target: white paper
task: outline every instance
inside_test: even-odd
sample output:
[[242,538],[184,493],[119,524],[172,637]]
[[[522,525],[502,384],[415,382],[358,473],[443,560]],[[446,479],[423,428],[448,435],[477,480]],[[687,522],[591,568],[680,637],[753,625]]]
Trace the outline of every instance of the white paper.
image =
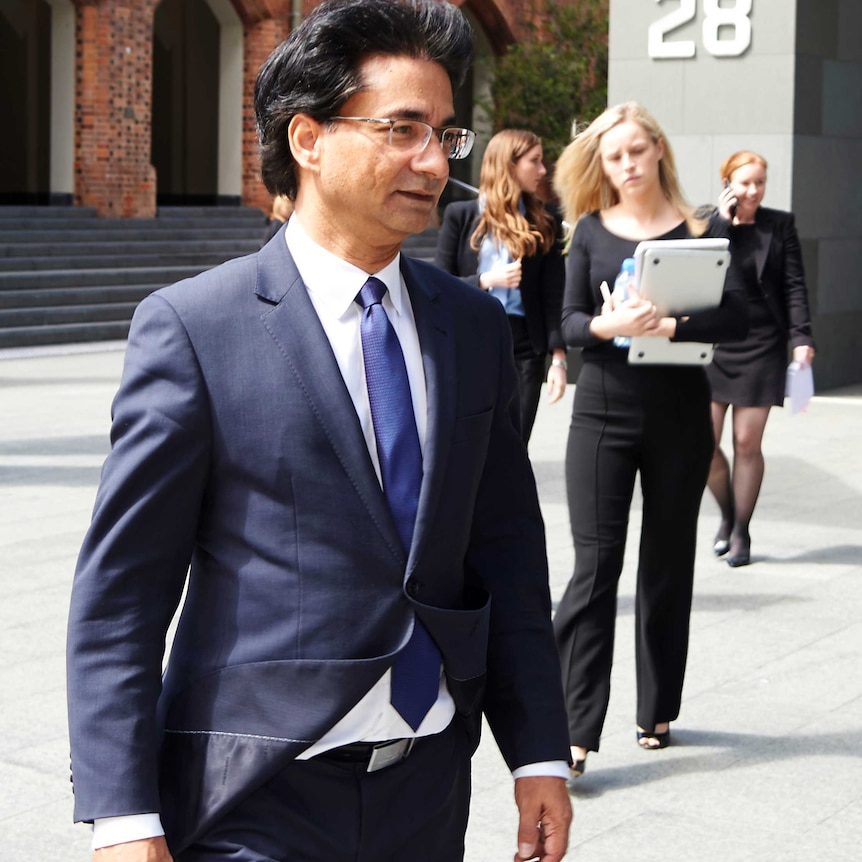
[[785,395],[790,401],[791,415],[804,411],[814,393],[813,375],[811,365],[802,366],[799,362],[794,361],[787,367]]

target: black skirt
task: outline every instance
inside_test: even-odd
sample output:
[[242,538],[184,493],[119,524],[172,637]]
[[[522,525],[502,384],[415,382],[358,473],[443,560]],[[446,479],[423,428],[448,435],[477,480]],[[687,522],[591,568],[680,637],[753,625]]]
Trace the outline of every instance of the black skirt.
[[712,391],[712,401],[743,407],[760,407],[783,406],[787,360],[787,340],[764,300],[749,300],[750,326],[748,335],[744,341],[719,345],[715,352],[713,362],[706,368]]

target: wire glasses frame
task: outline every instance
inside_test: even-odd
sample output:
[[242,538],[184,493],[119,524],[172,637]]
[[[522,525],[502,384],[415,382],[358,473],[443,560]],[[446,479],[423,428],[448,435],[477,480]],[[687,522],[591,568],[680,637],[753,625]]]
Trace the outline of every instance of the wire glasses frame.
[[421,152],[427,147],[432,135],[436,135],[447,158],[451,160],[465,159],[471,151],[475,138],[475,132],[469,129],[453,127],[435,128],[428,124],[417,120],[347,116],[332,116],[330,121],[349,121],[373,124],[384,124],[389,126],[388,139],[389,145],[400,150]]

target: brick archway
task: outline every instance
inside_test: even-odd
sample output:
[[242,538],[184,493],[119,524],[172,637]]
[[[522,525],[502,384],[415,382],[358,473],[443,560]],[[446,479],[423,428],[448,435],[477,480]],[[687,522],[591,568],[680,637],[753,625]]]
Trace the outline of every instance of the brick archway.
[[[160,0],[73,0],[76,12],[75,129],[74,200],[77,205],[93,206],[102,217],[149,217],[156,213],[156,176],[151,164],[152,44],[154,14]],[[309,13],[318,3],[313,0],[228,0],[242,23],[242,116],[240,202],[268,210],[270,200],[260,180],[253,110],[253,89],[258,69],[273,48],[290,33],[291,22]],[[535,3],[522,0],[456,0],[455,5],[463,6],[481,26],[494,53],[499,54],[518,38]]]
[[496,55],[502,54],[505,48],[516,41],[519,33],[524,24],[526,3],[507,0],[462,0],[453,4],[467,9],[481,26]]

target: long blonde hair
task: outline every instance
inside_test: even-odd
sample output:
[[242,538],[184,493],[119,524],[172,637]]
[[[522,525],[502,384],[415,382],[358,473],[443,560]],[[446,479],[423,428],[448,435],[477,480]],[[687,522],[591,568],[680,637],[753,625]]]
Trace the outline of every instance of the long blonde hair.
[[[541,139],[533,133],[525,130],[506,129],[493,136],[484,152],[480,176],[480,195],[484,200],[484,207],[476,228],[471,237],[471,247],[478,251],[484,239],[490,235],[494,240],[508,249],[514,259],[534,255],[540,251],[547,254],[557,237],[554,220],[537,196],[522,190],[515,176],[515,167],[518,160],[530,150],[541,143]],[[519,203],[523,199],[525,214],[520,213]]]
[[685,219],[692,236],[701,236],[706,226],[706,220],[696,218],[693,207],[685,200],[680,187],[672,148],[655,119],[638,102],[630,101],[607,109],[586,128],[574,134],[573,139],[562,152],[556,164],[554,188],[560,198],[566,222],[573,227],[580,217],[595,210],[605,210],[619,203],[620,198],[603,171],[600,153],[600,140],[605,133],[622,122],[632,121],[638,124],[651,138],[654,143],[663,143],[663,155],[659,163],[659,181],[665,197]]

